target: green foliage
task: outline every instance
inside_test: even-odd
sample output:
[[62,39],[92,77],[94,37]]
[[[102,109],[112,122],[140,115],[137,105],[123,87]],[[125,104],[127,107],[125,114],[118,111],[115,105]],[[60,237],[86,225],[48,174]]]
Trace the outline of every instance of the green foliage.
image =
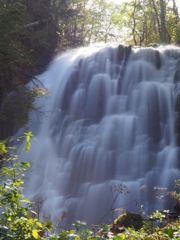
[[1,137],[5,138],[9,136],[5,134],[3,134],[3,130],[7,128],[10,129],[12,128],[17,129],[26,125],[28,121],[28,112],[33,110],[38,111],[37,107],[34,106],[35,98],[34,92],[29,89],[29,88],[25,86],[21,86],[8,96],[5,99],[2,104],[1,110],[1,114],[2,118],[0,119],[1,127]]
[[60,0],[53,0],[52,2],[54,17],[58,25],[60,41],[60,47],[85,45],[90,43],[102,41],[103,42],[118,41],[138,45],[148,45],[151,43],[176,43],[180,42],[179,13],[177,0],[171,0],[167,1],[161,0],[133,0],[126,2],[114,4],[104,0],[70,0],[66,1]]
[[175,190],[168,193],[169,195],[175,199],[176,203],[180,204],[180,179],[176,179],[178,180],[175,180]]
[[[37,85],[37,79],[32,77],[43,71],[49,62],[56,44],[56,30],[50,17],[50,5],[43,0],[37,1],[33,0],[29,1],[17,0],[14,1],[4,0],[0,2],[0,21],[1,25],[0,32],[0,80],[0,104],[1,108],[0,113],[0,134],[2,139],[4,139],[11,135],[17,129],[23,127],[27,124],[28,115],[29,111],[37,110],[34,105],[35,98],[40,91],[36,91],[40,89]],[[31,79],[34,84],[34,89],[26,87],[26,85]],[[51,34],[52,40],[50,40],[49,34]]]
[[30,149],[31,147],[31,139],[34,135],[33,136],[32,132],[26,132],[23,134],[25,135],[20,138],[25,138],[26,146],[25,150],[26,150],[27,153]]
[[6,154],[8,152],[7,147],[6,147],[4,142],[0,142],[0,155]]
[[100,236],[98,236],[94,233],[93,232],[90,228],[86,227],[86,223],[79,221],[78,221],[71,225],[75,227],[75,231],[74,229],[68,230],[64,230],[59,233],[59,238],[57,239],[64,240],[66,239],[69,240],[73,239],[78,240],[86,240],[84,239],[93,240],[105,240],[105,238]]
[[149,217],[150,220],[157,220],[157,219],[161,222],[162,222],[164,217],[165,217],[164,214],[163,214],[157,210],[156,211],[152,213]]
[[59,47],[76,46],[87,45],[91,43],[103,41],[104,42],[114,41],[117,40],[117,33],[115,23],[115,18],[121,8],[116,5],[108,2],[104,0],[73,0],[75,1],[70,0],[66,1],[60,0],[53,0],[54,17],[58,23],[59,37]]
[[[25,46],[24,42],[28,35],[28,31],[24,27],[27,22],[27,18],[28,14],[25,5],[20,1],[14,3],[5,0],[0,2],[0,16],[1,28],[0,33],[1,37],[0,42],[0,61],[3,63],[0,68],[1,72],[0,77],[1,81],[0,88],[4,89],[3,93],[4,95],[0,97],[4,97],[8,92],[14,90],[17,86],[22,85],[22,83],[25,72],[24,71],[30,68],[29,66],[33,64],[32,59],[32,55],[29,49]],[[28,75],[28,70],[27,73]]]
[[[42,224],[35,218],[33,218],[30,216],[32,203],[29,199],[25,198],[23,194],[24,174],[31,165],[27,162],[18,162],[18,156],[13,153],[8,152],[11,148],[8,149],[2,141],[0,144],[0,152],[8,155],[3,157],[2,162],[3,160],[3,166],[1,169],[0,174],[2,181],[0,187],[0,212],[1,216],[0,221],[0,239],[15,239],[19,240],[30,239],[40,239],[39,234],[43,228]],[[32,136],[32,132],[23,133],[26,140],[26,150],[28,150],[30,146],[29,145],[30,140]]]

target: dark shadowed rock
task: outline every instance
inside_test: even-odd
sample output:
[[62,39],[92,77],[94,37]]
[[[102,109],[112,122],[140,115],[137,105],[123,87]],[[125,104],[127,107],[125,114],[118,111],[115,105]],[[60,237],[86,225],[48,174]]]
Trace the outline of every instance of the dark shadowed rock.
[[180,68],[178,68],[175,73],[174,78],[174,83],[176,83],[180,81]]
[[[123,214],[122,214],[116,219],[114,221],[110,226],[109,224],[110,231],[115,235],[119,233],[121,233],[125,231],[125,228],[130,228],[128,227],[135,229],[135,230],[139,230],[143,225],[143,219],[141,215],[139,214],[128,212]],[[108,233],[103,231],[105,230],[101,229],[97,232],[97,235],[105,237],[107,234]]]
[[122,227],[128,228],[128,227],[136,229],[134,230],[139,230],[143,225],[143,219],[141,215],[139,214],[128,212],[126,213],[125,213],[119,216],[114,222],[112,226],[111,230],[113,233],[117,233],[117,229],[122,229]]
[[174,210],[178,213],[180,213],[180,204],[176,204],[174,207]]
[[119,45],[118,47],[119,55],[119,59],[120,61],[124,60],[127,61],[130,55],[132,50],[131,46],[127,46]]
[[157,69],[160,69],[161,65],[161,63],[160,54],[158,50],[155,50],[155,54],[156,58],[155,64]]
[[175,96],[174,101],[175,101],[174,108],[175,114],[176,112],[175,117],[174,128],[176,139],[176,143],[179,147],[180,145],[180,91],[178,89],[178,84],[180,83],[176,83],[177,86],[175,87],[177,87]]

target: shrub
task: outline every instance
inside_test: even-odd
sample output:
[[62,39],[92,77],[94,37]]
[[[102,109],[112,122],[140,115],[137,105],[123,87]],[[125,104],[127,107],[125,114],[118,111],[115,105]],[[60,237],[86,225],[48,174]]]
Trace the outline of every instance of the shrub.
[[[24,174],[31,165],[27,162],[22,162],[18,161],[18,156],[13,153],[9,153],[12,148],[7,148],[4,142],[0,142],[0,153],[2,160],[3,165],[0,171],[0,175],[2,179],[0,186],[0,216],[1,214],[0,223],[0,239],[14,239],[18,240],[33,239],[40,239],[40,233],[42,232],[43,228],[42,224],[35,218],[31,218],[31,209],[32,203],[29,199],[25,198],[23,194]],[[30,147],[30,140],[32,136],[31,132],[23,133],[26,140],[26,151],[28,151]]]

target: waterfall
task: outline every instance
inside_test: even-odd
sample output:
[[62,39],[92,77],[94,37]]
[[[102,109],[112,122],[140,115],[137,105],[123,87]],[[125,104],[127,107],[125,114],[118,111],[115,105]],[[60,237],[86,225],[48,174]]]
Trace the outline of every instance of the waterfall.
[[71,50],[56,57],[46,71],[37,78],[49,89],[49,95],[37,100],[37,106],[43,106],[44,114],[39,117],[32,113],[30,127],[37,138],[32,143],[32,147],[27,158],[31,163],[32,167],[26,185],[26,194],[31,200],[38,196],[45,199],[42,210],[51,215],[52,219],[59,216],[64,211],[68,213],[67,224],[79,220],[85,221],[89,224],[97,224],[102,218],[104,222],[112,221],[112,214],[106,214],[112,206],[113,194],[120,193],[112,208],[122,208],[128,211],[139,212],[142,204],[147,212],[156,208],[160,210],[170,206],[166,200],[160,202],[156,197],[158,187],[172,189],[174,183],[174,179],[180,176],[179,149],[179,144],[178,140],[180,132],[178,128],[180,111],[179,107],[180,77],[178,66],[180,62],[180,49],[176,47],[142,48],[133,48],[129,58],[119,56],[117,46],[96,46]]

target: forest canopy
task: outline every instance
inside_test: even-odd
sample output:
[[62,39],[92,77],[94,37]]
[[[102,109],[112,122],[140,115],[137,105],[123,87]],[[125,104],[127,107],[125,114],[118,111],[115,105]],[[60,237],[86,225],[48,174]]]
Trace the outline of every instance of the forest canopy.
[[155,43],[161,44],[178,43],[180,42],[180,28],[178,2],[177,0],[137,0],[125,1],[117,5],[112,2],[103,0],[81,0],[71,1],[73,0],[64,1],[54,0],[53,2],[54,16],[58,25],[60,41],[61,44],[73,42],[74,45],[84,45],[101,41],[106,42],[113,41],[124,42],[135,45],[142,45],[147,46],[148,44]]

